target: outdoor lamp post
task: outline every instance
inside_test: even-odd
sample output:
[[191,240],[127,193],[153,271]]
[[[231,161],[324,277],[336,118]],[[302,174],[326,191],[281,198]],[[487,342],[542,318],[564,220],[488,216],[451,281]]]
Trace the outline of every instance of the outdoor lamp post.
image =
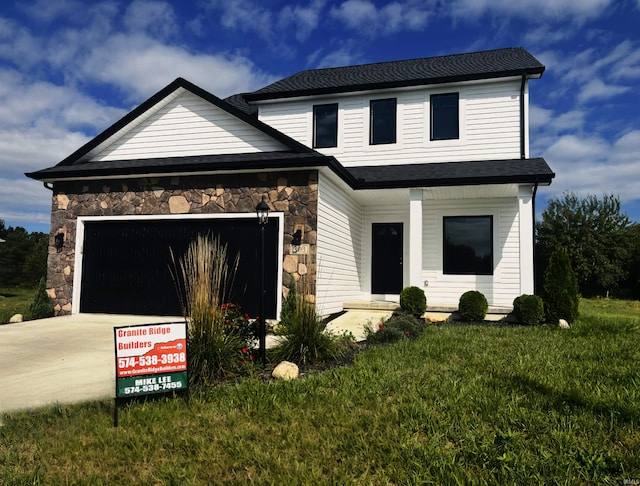
[[265,300],[265,277],[264,262],[265,258],[264,251],[264,242],[265,228],[268,221],[269,209],[263,198],[256,206],[256,212],[260,229],[260,306],[259,315],[260,323],[259,336],[260,358],[263,365],[266,365],[266,329],[264,304]]

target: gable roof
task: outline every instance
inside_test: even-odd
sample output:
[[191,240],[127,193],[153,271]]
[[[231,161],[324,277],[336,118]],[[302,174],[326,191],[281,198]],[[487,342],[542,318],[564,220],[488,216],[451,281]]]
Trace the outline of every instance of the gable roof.
[[536,58],[523,48],[505,48],[496,50],[369,64],[321,69],[305,70],[271,84],[254,92],[242,95],[248,102],[293,97],[425,85],[515,76],[540,77],[546,68]]
[[[87,163],[91,153],[127,127],[168,99],[174,97],[183,90],[187,90],[257,129],[281,143],[291,151],[299,153],[305,153],[316,152],[303,144],[268,125],[236,106],[219,98],[207,91],[182,78],[178,78],[171,83],[84,145],[56,165],[55,167],[61,167]],[[33,178],[43,170],[25,174]]]

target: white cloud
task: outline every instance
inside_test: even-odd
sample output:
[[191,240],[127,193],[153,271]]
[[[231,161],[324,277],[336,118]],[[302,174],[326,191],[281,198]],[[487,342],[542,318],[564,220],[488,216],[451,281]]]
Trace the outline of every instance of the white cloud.
[[128,6],[124,15],[124,24],[129,31],[136,33],[144,32],[153,35],[154,37],[167,38],[178,33],[179,29],[174,10],[170,4],[161,1],[141,0],[135,0]]
[[316,68],[323,68],[343,66],[358,64],[362,58],[361,54],[350,46],[344,46],[321,57],[317,63]]
[[486,12],[498,15],[512,15],[526,18],[530,20],[540,19],[551,20],[567,20],[581,22],[588,19],[592,19],[602,15],[606,8],[610,6],[614,0],[523,0],[514,1],[493,0],[453,0],[451,7],[454,17],[475,19],[480,15]]
[[79,1],[71,0],[37,0],[30,3],[27,2],[21,3],[20,8],[28,15],[32,18],[42,23],[50,23],[58,19],[63,18],[67,19],[82,13],[86,9],[86,5]]
[[626,203],[637,202],[640,198],[638,191],[637,174],[640,161],[640,130],[636,130],[626,134],[611,142],[598,137],[580,137],[573,135],[566,135],[560,138],[544,155],[557,175],[551,187],[548,191],[556,195],[566,191],[572,191],[582,195],[591,194],[599,195],[607,193],[617,195]]
[[298,5],[294,6],[288,5],[284,7],[278,15],[278,23],[279,31],[283,32],[291,26],[293,26],[296,32],[295,36],[298,41],[304,41],[308,39],[311,33],[317,29],[320,19],[320,13],[325,4],[325,0],[313,0],[308,7],[303,7]]
[[625,86],[618,86],[604,83],[601,79],[592,79],[583,87],[581,89],[577,97],[577,100],[582,103],[594,100],[611,98],[629,91],[632,88]]
[[374,35],[379,32],[388,33],[393,33],[405,30],[415,31],[425,27],[429,19],[429,7],[428,2],[407,1],[403,2],[395,1],[380,7],[368,0],[347,0],[338,7],[333,7],[330,12],[331,16],[345,24],[349,28],[370,36]]
[[103,128],[125,114],[124,110],[103,105],[99,103],[94,99],[69,86],[59,86],[43,81],[36,81],[31,84],[21,75],[14,71],[0,71],[0,129],[35,126],[44,120],[48,120],[61,128],[85,128],[90,132]]
[[549,45],[557,43],[567,39],[575,35],[573,30],[554,27],[546,23],[545,25],[537,26],[526,32],[523,39],[523,44],[527,46],[534,46]]
[[238,92],[249,91],[272,81],[270,76],[258,70],[250,60],[239,55],[225,54],[213,55],[193,54],[181,48],[164,44],[145,36],[131,36],[119,34],[112,37],[104,44],[93,51],[91,56],[81,68],[85,77],[117,86],[133,100],[144,99],[163,87],[177,77],[183,77],[222,97]]
[[47,232],[49,231],[51,204],[51,192],[44,187],[42,183],[23,177],[19,179],[11,179],[0,177],[0,219],[5,221],[6,226],[21,226],[26,228],[37,226],[37,230]]

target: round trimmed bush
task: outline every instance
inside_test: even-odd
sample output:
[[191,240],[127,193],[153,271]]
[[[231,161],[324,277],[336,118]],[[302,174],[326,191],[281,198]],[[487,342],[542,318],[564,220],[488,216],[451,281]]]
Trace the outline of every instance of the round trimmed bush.
[[425,294],[423,290],[415,286],[410,286],[403,289],[400,294],[400,305],[402,310],[417,317],[422,317],[427,307],[427,302]]
[[460,297],[459,304],[459,312],[464,321],[479,321],[484,320],[488,309],[488,303],[486,298],[480,291],[467,291]]
[[513,303],[514,313],[521,324],[528,325],[540,325],[544,320],[544,305],[541,297],[534,295],[523,294],[515,299]]

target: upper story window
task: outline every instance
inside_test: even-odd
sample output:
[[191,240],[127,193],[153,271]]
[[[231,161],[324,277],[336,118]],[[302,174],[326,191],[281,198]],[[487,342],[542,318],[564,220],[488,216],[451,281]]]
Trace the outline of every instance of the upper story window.
[[431,140],[438,140],[459,139],[459,93],[449,93],[445,94],[431,95],[430,99],[431,113]]
[[337,147],[338,121],[338,103],[333,104],[313,105],[313,148],[319,148]]
[[459,216],[443,218],[443,235],[444,239],[443,250],[443,274],[472,275],[493,275],[493,216],[488,216]]
[[370,145],[396,143],[396,121],[397,101],[394,97],[389,99],[371,100],[370,105]]

